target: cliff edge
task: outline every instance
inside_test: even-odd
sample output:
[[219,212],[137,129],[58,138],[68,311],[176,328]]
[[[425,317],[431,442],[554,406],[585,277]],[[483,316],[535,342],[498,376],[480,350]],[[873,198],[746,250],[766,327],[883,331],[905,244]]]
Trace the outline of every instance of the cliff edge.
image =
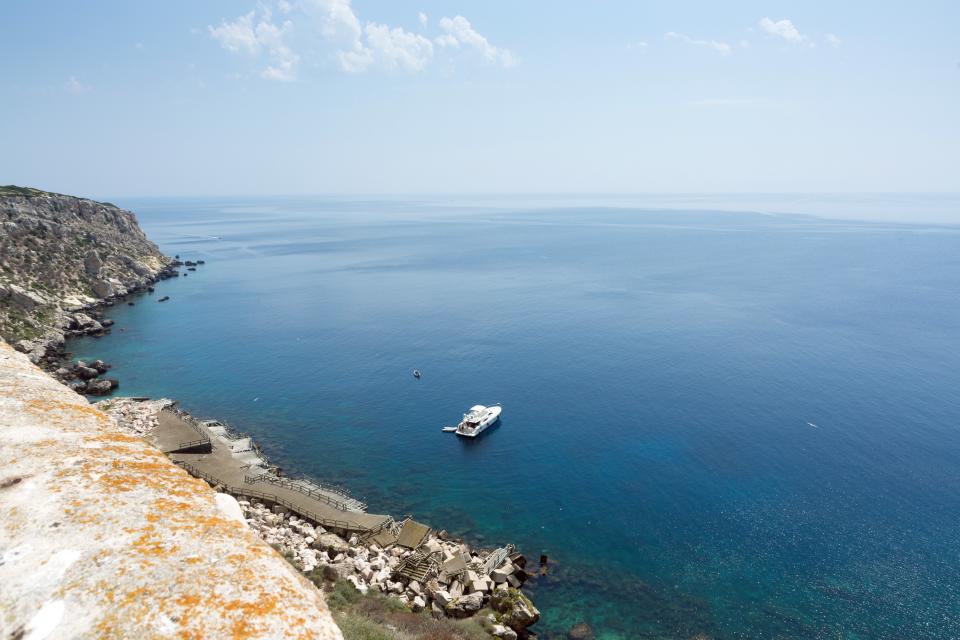
[[221,498],[203,481],[194,479],[145,442],[122,433],[113,420],[33,365],[28,358],[0,341],[0,591],[0,637],[43,639],[83,637],[122,638],[342,638],[318,590],[248,529],[237,508]]
[[64,334],[89,320],[86,316],[78,319],[69,313],[147,286],[158,277],[171,262],[142,232],[134,214],[108,203],[21,187],[0,187],[0,336],[38,362],[48,355],[46,350],[62,348]]

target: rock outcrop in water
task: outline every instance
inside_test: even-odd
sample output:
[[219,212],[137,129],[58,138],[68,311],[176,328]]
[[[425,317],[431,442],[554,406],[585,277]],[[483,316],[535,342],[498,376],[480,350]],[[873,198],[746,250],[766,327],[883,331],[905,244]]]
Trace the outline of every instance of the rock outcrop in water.
[[0,337],[28,354],[34,363],[53,359],[62,350],[64,335],[106,332],[105,320],[83,312],[93,305],[143,289],[168,272],[172,263],[144,234],[132,213],[107,203],[19,187],[0,187]]

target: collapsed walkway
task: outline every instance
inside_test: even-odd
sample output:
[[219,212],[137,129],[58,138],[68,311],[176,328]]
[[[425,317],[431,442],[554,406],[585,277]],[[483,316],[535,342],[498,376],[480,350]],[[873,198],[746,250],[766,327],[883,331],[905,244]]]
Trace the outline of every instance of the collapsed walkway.
[[216,421],[200,421],[181,411],[165,409],[158,414],[158,425],[152,437],[154,441],[172,460],[190,473],[231,494],[253,498],[280,505],[302,517],[338,533],[372,536],[393,525],[393,519],[387,515],[369,514],[365,512],[366,505],[352,497],[344,490],[319,484],[306,480],[281,477],[260,453],[250,438],[232,433],[226,425]]

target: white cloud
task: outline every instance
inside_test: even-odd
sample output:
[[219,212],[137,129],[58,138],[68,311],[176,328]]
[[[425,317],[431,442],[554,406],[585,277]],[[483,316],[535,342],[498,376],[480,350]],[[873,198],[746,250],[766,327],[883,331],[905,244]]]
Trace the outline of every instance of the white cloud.
[[789,19],[783,19],[775,22],[766,16],[759,21],[759,26],[771,36],[778,37],[788,42],[796,44],[803,43],[806,39]]
[[362,72],[374,67],[390,71],[399,69],[407,71],[420,71],[429,63],[433,56],[433,45],[430,40],[421,35],[412,33],[398,27],[391,28],[387,26],[371,22],[364,27],[365,42],[358,41],[356,46],[351,50],[338,52],[338,58],[343,69],[350,72]]
[[[219,26],[207,26],[208,34],[226,50],[258,59],[264,57],[268,63],[259,74],[264,78],[282,80],[295,79],[300,58],[290,44],[296,31],[298,50],[316,50],[305,44],[304,38],[310,37],[316,43],[318,33],[326,51],[344,72],[359,73],[374,70],[420,72],[432,62],[436,47],[475,49],[487,60],[506,67],[514,65],[517,60],[510,51],[496,47],[474,29],[463,16],[440,19],[441,34],[433,39],[423,34],[371,21],[362,23],[349,0],[260,0],[258,8],[231,21],[224,20]],[[275,23],[272,18],[272,5],[287,18],[282,24]],[[420,11],[418,18],[421,29],[427,29],[429,17]]]
[[441,47],[446,48],[448,47],[453,48],[459,48],[460,44],[456,37],[449,34],[444,34],[434,38],[434,42]]
[[252,12],[239,17],[232,22],[223,21],[219,27],[208,26],[208,31],[211,36],[220,43],[223,48],[233,52],[245,51],[250,54],[254,55],[258,53],[260,48],[254,31],[253,20],[256,12]]
[[835,48],[839,48],[843,44],[843,40],[837,36],[831,33],[827,33],[824,37],[824,40],[831,46]]
[[[434,51],[433,43],[427,37],[397,27],[371,22],[362,27],[359,19],[353,9],[350,0],[305,0],[306,12],[319,18],[322,36],[336,48],[335,55],[341,69],[355,74],[375,69],[390,71],[400,70],[412,72],[420,71],[432,60]],[[426,22],[427,16],[422,13],[418,15],[422,25]]]
[[478,51],[487,61],[499,64],[505,67],[510,67],[516,64],[516,58],[511,51],[494,46],[482,35],[476,31],[465,17],[458,15],[453,18],[445,17],[440,20],[439,25],[446,33],[438,37],[435,41],[441,46],[456,46],[465,45]]
[[260,76],[266,79],[290,81],[295,79],[300,58],[286,42],[286,38],[292,27],[292,22],[288,20],[279,26],[272,21],[272,11],[267,7],[260,18],[256,20],[256,10],[240,16],[231,22],[223,21],[219,27],[208,26],[209,35],[219,42],[224,49],[236,53],[244,53],[257,59],[263,55],[269,60],[267,66],[261,70]]
[[76,76],[72,76],[63,84],[63,89],[68,93],[76,95],[88,92],[93,88],[88,85],[86,85],[77,80]]
[[645,41],[638,41],[634,42],[631,42],[626,45],[627,50],[645,50],[650,45]]
[[695,39],[683,34],[675,32],[669,32],[664,35],[668,39],[678,40],[687,44],[709,48],[723,55],[729,55],[732,51],[731,46],[725,42],[714,40],[707,40]]
[[350,0],[304,0],[303,5],[306,14],[319,18],[321,34],[327,39],[339,44],[351,47],[362,38],[362,30],[360,22],[352,8]]

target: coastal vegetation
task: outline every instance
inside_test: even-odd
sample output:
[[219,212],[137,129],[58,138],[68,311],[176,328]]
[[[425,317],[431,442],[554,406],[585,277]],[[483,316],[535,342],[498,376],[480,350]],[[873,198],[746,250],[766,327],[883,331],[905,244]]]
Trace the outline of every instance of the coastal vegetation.
[[327,592],[327,602],[346,640],[489,640],[492,623],[489,617],[493,613],[483,609],[476,617],[464,620],[455,620],[447,618],[434,618],[427,611],[415,613],[395,599],[372,591],[362,595],[348,580],[338,580],[332,583],[322,579],[319,584]]
[[23,187],[15,185],[0,185],[0,196],[14,196],[33,197],[44,196],[63,195],[28,187]]

